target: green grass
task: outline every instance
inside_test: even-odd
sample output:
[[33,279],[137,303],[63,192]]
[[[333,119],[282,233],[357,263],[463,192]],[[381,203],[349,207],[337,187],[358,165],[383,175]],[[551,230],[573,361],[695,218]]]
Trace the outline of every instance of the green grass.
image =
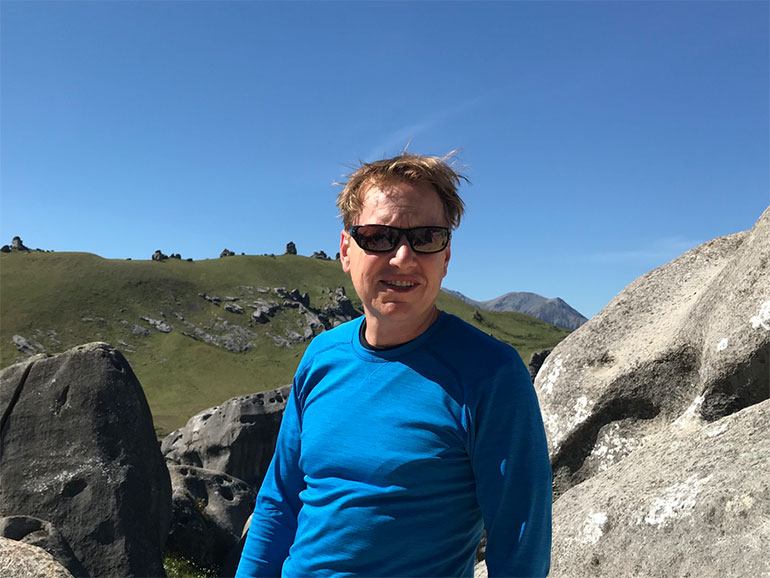
[[163,563],[167,578],[216,578],[219,574],[217,570],[204,568],[199,566],[192,561],[173,555],[168,555],[163,558]]
[[[283,287],[309,293],[311,306],[320,307],[329,297],[325,289],[343,286],[356,307],[361,308],[348,276],[342,272],[339,263],[298,256],[237,256],[192,262],[169,260],[163,262],[105,259],[89,253],[0,253],[0,368],[23,358],[11,341],[15,333],[44,346],[48,353],[57,353],[86,342],[105,341],[121,349],[129,361],[145,391],[159,436],[183,425],[191,415],[235,396],[277,387],[291,382],[292,375],[307,344],[295,344],[291,349],[276,347],[264,331],[280,334],[282,329],[296,323],[297,313],[291,310],[274,318],[269,324],[248,327],[249,309],[245,315],[231,314],[199,297],[199,292],[218,297],[235,296],[247,301],[260,295],[243,287]],[[480,311],[481,321],[474,320],[475,308],[442,292],[437,303],[441,309],[456,315],[516,348],[526,363],[532,352],[552,347],[569,333],[519,313]],[[185,329],[175,314],[200,327],[211,323],[218,317],[258,332],[255,348],[238,354],[184,336],[177,330],[166,334],[152,330],[148,337],[133,335],[133,325],[147,326],[139,317],[163,318],[177,329]]]

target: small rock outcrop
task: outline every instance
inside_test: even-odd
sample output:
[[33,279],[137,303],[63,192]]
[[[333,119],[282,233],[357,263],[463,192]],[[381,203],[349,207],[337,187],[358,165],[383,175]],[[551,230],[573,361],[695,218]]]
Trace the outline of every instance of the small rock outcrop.
[[163,261],[169,258],[168,257],[168,256],[161,252],[161,250],[156,250],[153,254],[151,258],[154,261]]
[[195,562],[205,568],[213,568],[222,566],[229,553],[239,541],[244,525],[253,511],[257,493],[255,489],[243,481],[221,472],[190,466],[182,466],[169,464],[172,487],[172,519],[167,546],[167,550]]
[[220,405],[203,411],[190,418],[185,426],[169,434],[161,443],[161,450],[167,461],[173,464],[192,466],[219,471],[244,481],[255,488],[259,488],[275,449],[275,444],[283,413],[292,386],[288,385],[277,389],[233,398]]
[[162,554],[169,526],[171,493],[169,476],[157,444],[151,414],[139,382],[122,354],[103,342],[76,347],[56,356],[37,355],[0,371],[0,516],[28,516],[48,521],[56,527],[90,576],[163,576]]
[[327,261],[331,260],[328,256],[324,251],[317,251],[312,254],[311,257],[312,258],[323,260],[327,260]]
[[152,327],[158,331],[164,333],[170,333],[173,329],[173,327],[164,321],[152,318],[145,316],[141,316],[140,319],[146,322]]
[[530,360],[528,364],[528,370],[532,381],[534,382],[539,371],[548,356],[551,352],[551,350],[542,350],[537,352],[532,353]]
[[[17,252],[31,252],[32,250],[24,245],[20,237],[18,236],[14,236],[11,245],[4,245],[0,248],[0,252],[6,253]],[[45,252],[39,248],[34,250],[37,252]]]
[[18,578],[73,578],[72,574],[50,554],[40,547],[9,539],[0,537],[0,576]]
[[226,248],[221,251],[219,257],[222,258],[235,255],[235,252],[232,251]]
[[289,242],[286,246],[285,254],[290,255],[297,255],[297,251],[296,246],[293,242]]

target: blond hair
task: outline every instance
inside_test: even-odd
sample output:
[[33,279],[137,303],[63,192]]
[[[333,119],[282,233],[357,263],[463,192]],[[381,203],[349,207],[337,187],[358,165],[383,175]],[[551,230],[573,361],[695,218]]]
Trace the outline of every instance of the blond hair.
[[457,151],[453,151],[443,157],[427,156],[404,152],[395,157],[368,163],[362,163],[358,169],[349,175],[343,189],[338,195],[337,205],[343,219],[343,225],[346,230],[353,226],[355,219],[363,209],[364,203],[363,194],[369,186],[382,184],[388,182],[405,182],[415,185],[425,183],[432,185],[438,194],[443,205],[447,221],[452,229],[456,229],[464,212],[464,204],[457,192],[461,180],[469,181],[465,176],[455,171],[447,162]]

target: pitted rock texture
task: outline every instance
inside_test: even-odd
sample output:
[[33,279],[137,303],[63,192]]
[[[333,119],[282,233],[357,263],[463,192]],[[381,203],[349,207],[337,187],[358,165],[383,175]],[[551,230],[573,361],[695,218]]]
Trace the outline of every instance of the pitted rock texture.
[[0,537],[0,576],[18,578],[73,578],[72,574],[51,555],[40,547],[9,539]]
[[245,523],[253,511],[257,493],[255,489],[243,481],[221,472],[188,466],[168,465],[172,483],[172,520],[167,547],[167,552],[173,552],[206,568],[219,568],[224,565],[230,552],[236,545],[241,537]]
[[88,578],[89,574],[75,556],[65,538],[50,522],[29,516],[11,516],[0,518],[0,537],[16,540],[34,546],[41,548],[50,554],[76,578]]
[[697,576],[701,578],[722,578],[726,576],[770,576],[770,558],[767,554],[770,533],[770,401],[765,401],[713,422],[700,421],[694,428],[685,430],[673,426],[646,437],[643,445],[615,466],[570,489],[557,500],[554,506],[554,529],[551,577],[556,578],[574,578],[632,576],[663,578],[674,576]]
[[218,406],[202,411],[191,418],[185,426],[171,433],[162,441],[161,450],[168,462],[219,471],[240,479],[259,489],[272,457],[281,421],[291,387],[287,385],[277,389],[233,398]]
[[596,316],[560,343],[547,358],[535,380],[550,446],[556,496],[623,460],[644,443],[644,438],[670,426],[679,428],[700,427],[702,421],[712,422],[770,397],[770,208],[759,219],[752,230],[709,241],[631,283]]
[[155,435],[150,411],[138,380],[120,352],[101,342],[76,347],[53,357],[37,355],[0,373],[0,516],[30,516],[51,522],[61,533],[77,558],[91,576],[163,576],[162,555],[170,519],[170,480]]

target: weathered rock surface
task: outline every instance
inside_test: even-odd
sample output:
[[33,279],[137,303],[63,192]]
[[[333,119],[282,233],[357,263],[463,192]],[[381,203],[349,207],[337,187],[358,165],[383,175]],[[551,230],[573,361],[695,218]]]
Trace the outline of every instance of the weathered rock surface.
[[0,516],[26,515],[49,521],[60,531],[76,556],[91,576],[164,576],[161,558],[170,519],[170,481],[155,435],[150,411],[138,380],[120,352],[103,343],[95,343],[77,347],[51,358],[39,355],[0,371]]
[[689,423],[712,422],[770,397],[770,211],[766,210],[752,230],[710,241],[630,283],[605,309],[559,344],[546,360],[535,381],[550,444],[556,495],[612,466],[644,443],[644,438],[670,426],[685,427]]
[[645,438],[644,444],[619,464],[564,493],[554,504],[554,543],[551,576],[575,578],[606,576],[643,576],[647,577],[696,576],[703,578],[722,578],[726,576],[770,576],[770,475],[770,401],[765,401],[714,422],[701,422],[689,429],[672,427]]
[[65,538],[50,522],[29,516],[12,516],[0,518],[0,537],[18,541],[41,548],[50,554],[76,578],[88,578],[88,573],[75,556]]
[[73,578],[72,574],[51,555],[40,547],[9,539],[0,537],[0,576],[18,578]]
[[176,553],[206,568],[222,567],[229,553],[241,538],[243,527],[253,510],[256,498],[256,490],[245,482],[221,472],[189,466],[168,465],[172,484],[172,521],[167,544],[167,551]]
[[290,255],[296,255],[297,251],[295,243],[291,242],[288,242],[286,246],[285,254]]
[[221,258],[230,256],[234,256],[235,254],[234,252],[226,248],[222,250],[219,257]]
[[240,479],[259,489],[275,449],[275,444],[282,417],[291,387],[287,385],[277,389],[233,398],[220,405],[203,411],[192,417],[185,426],[171,433],[162,441],[161,450],[167,461],[175,464],[192,466],[219,471]]

